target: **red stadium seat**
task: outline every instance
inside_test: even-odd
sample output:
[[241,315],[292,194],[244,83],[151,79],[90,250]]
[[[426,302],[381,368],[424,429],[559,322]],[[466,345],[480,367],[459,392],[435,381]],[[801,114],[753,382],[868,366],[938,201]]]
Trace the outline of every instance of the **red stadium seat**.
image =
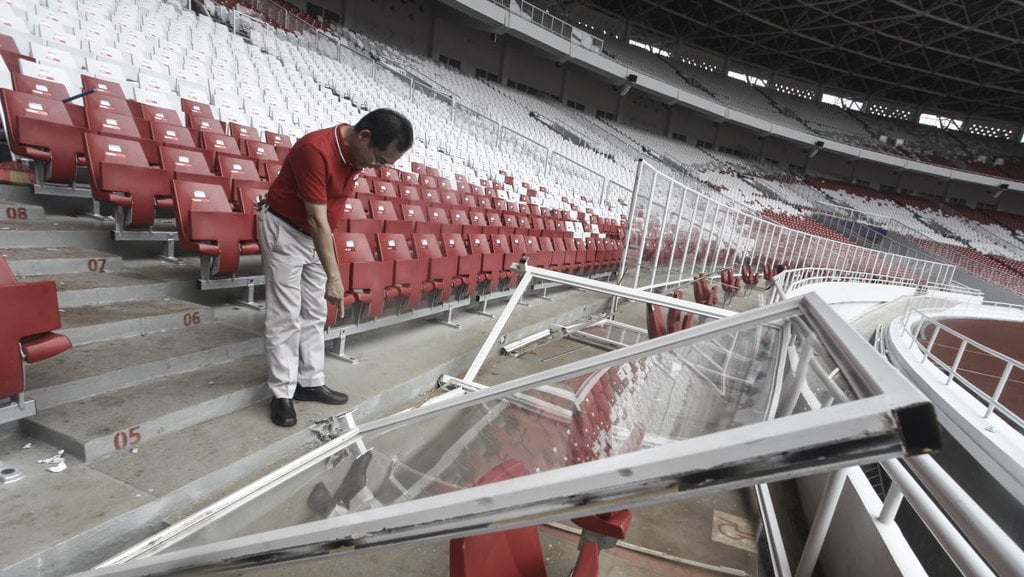
[[119,225],[126,229],[148,229],[154,222],[156,208],[170,208],[173,204],[170,187],[171,171],[149,165],[139,142],[105,135],[87,133],[84,138],[93,198],[99,201],[113,204],[124,211],[118,218]]
[[233,212],[224,192],[219,186],[189,181],[174,181],[175,206],[179,235],[183,248],[194,250],[211,260],[204,270],[210,277],[233,275],[238,272],[241,256],[259,253],[259,246],[256,240],[255,213]]
[[416,258],[429,261],[428,278],[435,286],[435,295],[434,304],[440,304],[449,300],[453,290],[463,286],[465,279],[458,274],[458,258],[454,256],[447,256],[442,250],[436,235],[419,233],[413,235],[413,247]]
[[74,124],[64,104],[57,100],[0,88],[0,93],[6,125],[7,139],[12,153],[46,164],[45,180],[60,183],[74,183],[78,164],[84,164],[83,129]]
[[61,327],[61,322],[55,281],[18,282],[4,257],[0,254],[0,315],[4,319],[0,326],[0,407],[4,405],[4,400],[10,398],[12,402],[18,402],[25,389],[25,363],[33,363],[50,358],[71,348],[72,344],[66,336],[53,332]]
[[386,302],[399,296],[398,290],[394,288],[394,262],[383,262],[376,258],[367,236],[362,234],[336,231],[334,235],[335,241],[335,251],[346,292],[346,303],[350,296],[353,303],[360,303],[361,309],[354,317],[355,322],[376,318],[382,313]]
[[410,249],[408,238],[404,234],[390,233],[379,233],[377,237],[380,257],[383,262],[394,261],[394,286],[398,288],[404,300],[404,309],[417,309],[420,305],[424,294],[434,291],[438,287],[430,280],[429,271],[429,259],[417,259]]

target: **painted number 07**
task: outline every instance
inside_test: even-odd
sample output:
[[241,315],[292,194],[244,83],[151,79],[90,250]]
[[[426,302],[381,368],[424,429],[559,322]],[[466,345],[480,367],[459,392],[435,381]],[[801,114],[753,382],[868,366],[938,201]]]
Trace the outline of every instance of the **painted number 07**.
[[119,431],[114,434],[113,441],[115,450],[121,450],[127,447],[137,445],[142,439],[141,434],[139,431],[139,426],[133,426],[126,430]]

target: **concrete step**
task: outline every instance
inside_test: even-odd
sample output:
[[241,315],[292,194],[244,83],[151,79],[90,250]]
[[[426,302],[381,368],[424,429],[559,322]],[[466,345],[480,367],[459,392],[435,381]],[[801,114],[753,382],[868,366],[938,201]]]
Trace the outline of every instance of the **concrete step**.
[[80,273],[21,278],[23,282],[38,280],[52,280],[57,284],[59,305],[65,309],[90,305],[100,305],[141,300],[157,300],[167,297],[196,301],[201,294],[195,284],[200,272],[195,268],[163,264],[155,264],[139,267],[128,261],[122,271],[117,273]]
[[38,412],[60,405],[124,389],[170,375],[183,373],[238,358],[262,353],[264,349],[262,334],[218,323],[205,324],[201,322],[186,328],[134,337],[102,341],[75,347],[53,358],[28,366],[26,372],[26,391],[28,396],[36,401]]
[[41,206],[0,200],[0,224],[33,222],[34,223],[44,221],[46,217],[45,211]]
[[266,372],[264,355],[255,355],[158,379],[138,385],[50,408],[21,421],[22,430],[31,436],[63,449],[87,462],[116,451],[130,451],[157,437],[185,429],[269,398],[270,393],[265,384]]
[[136,337],[154,333],[192,327],[201,324],[211,324],[214,320],[214,309],[191,302],[170,298],[165,298],[158,300],[142,300],[67,308],[61,310],[62,333],[69,337],[74,345],[78,346],[100,341]]
[[123,258],[118,255],[92,249],[64,246],[62,247],[28,248],[5,248],[1,251],[16,276],[26,276],[53,275],[86,272],[119,272],[123,267]]

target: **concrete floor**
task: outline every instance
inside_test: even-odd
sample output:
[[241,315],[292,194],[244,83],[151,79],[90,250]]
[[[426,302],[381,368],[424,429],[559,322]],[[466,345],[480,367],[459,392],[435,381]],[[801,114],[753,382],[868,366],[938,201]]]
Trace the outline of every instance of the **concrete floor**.
[[[43,442],[7,425],[0,432],[0,461],[26,473],[28,480],[1,487],[6,522],[0,533],[6,544],[0,557],[6,575],[60,574],[81,570],[141,539],[174,520],[286,462],[317,443],[307,427],[338,413],[336,408],[312,404],[299,404],[300,428],[280,430],[269,422],[265,400],[225,415],[207,418],[178,432],[150,439],[135,451],[119,451],[85,462],[69,457],[67,472],[49,474],[37,461],[53,455],[62,445]],[[345,410],[354,410],[360,422],[422,401],[442,373],[460,376],[494,321],[487,317],[461,312],[456,319],[462,326],[458,331],[430,321],[415,321],[348,338],[347,352],[361,359],[356,365],[331,358],[327,360],[328,383],[349,393],[352,400]],[[669,511],[660,507],[647,522],[639,511],[634,526],[638,544],[674,556],[738,568],[750,565],[749,553],[710,541],[712,509],[746,516],[746,498],[738,496],[716,496],[704,507],[680,503],[678,513],[669,520],[658,519]],[[507,338],[511,340],[548,326],[550,319],[566,323],[598,311],[605,301],[578,291],[551,292],[553,300],[529,299],[530,306],[518,308]],[[258,335],[262,327],[262,313],[231,305],[212,306],[220,330]],[[649,574],[646,564],[669,564],[652,574],[695,574],[672,572],[679,563],[656,561],[635,552],[618,554],[605,553],[616,574]],[[544,533],[551,552],[553,576],[559,563],[571,565],[575,556],[575,540]],[[80,367],[66,364],[41,369],[40,375],[82,371],[86,374],[103,374],[106,362]],[[403,552],[373,554],[368,571],[383,564],[402,574]],[[414,563],[426,574],[442,574],[447,570],[443,545],[440,563]],[[187,407],[192,400],[185,389],[177,388],[163,402]],[[343,559],[331,571],[336,574],[360,574],[351,560]],[[126,261],[126,275],[153,265]],[[165,353],[173,358],[177,345],[171,341]],[[723,549],[737,558],[725,563],[729,556],[710,552]],[[546,356],[530,355],[529,359],[545,365]],[[673,528],[658,539],[662,522]],[[567,354],[550,362],[568,362],[575,358]],[[102,428],[103,414],[97,414],[95,426]],[[133,316],[122,310],[114,315],[120,318]],[[534,370],[520,361],[518,370]],[[500,303],[491,310],[500,313]]]

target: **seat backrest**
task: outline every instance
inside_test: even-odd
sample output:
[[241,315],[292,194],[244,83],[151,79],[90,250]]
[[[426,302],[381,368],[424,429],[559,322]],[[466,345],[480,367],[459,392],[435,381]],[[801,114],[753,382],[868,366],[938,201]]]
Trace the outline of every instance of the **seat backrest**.
[[337,231],[334,233],[335,241],[335,250],[339,263],[349,263],[372,262],[376,261],[373,249],[366,235],[361,233],[350,233]]
[[244,182],[239,184],[238,188],[238,192],[240,207],[242,212],[248,214],[252,214],[256,213],[254,204],[257,197],[264,196],[269,189],[270,182]]
[[343,202],[343,218],[347,220],[364,220],[368,218],[365,206],[361,200],[357,198],[346,198]]
[[417,258],[443,258],[444,256],[437,238],[434,234],[420,233],[413,233],[413,247]]
[[196,146],[191,130],[184,127],[179,124],[151,121],[151,125],[152,137],[155,142],[161,145],[180,147],[195,148]]
[[146,167],[149,166],[144,152],[139,142],[103,134],[86,133],[84,136],[86,153],[91,173],[98,173],[100,163],[107,163]]
[[275,148],[265,143],[255,140],[244,140],[240,139],[241,148],[244,148],[243,152],[253,159],[266,162],[278,162],[280,158]]
[[90,131],[99,133],[119,136],[125,138],[141,138],[141,134],[136,123],[134,118],[130,115],[113,112],[102,108],[86,108],[86,115],[87,125]]
[[378,233],[377,236],[379,252],[382,261],[401,260],[411,260],[415,258],[409,248],[408,241],[404,234],[394,233]]
[[152,104],[140,103],[139,106],[143,119],[152,122],[156,122],[178,126],[185,126],[180,112],[172,109],[158,106]]
[[233,137],[227,135],[209,132],[205,132],[200,131],[200,144],[202,149],[219,154],[225,154],[235,156],[242,156],[237,140]]
[[191,120],[200,118],[215,119],[216,116],[212,108],[209,104],[183,98],[181,100],[181,109],[186,113],[186,117]]
[[[4,89],[0,89],[5,115],[9,128],[12,126],[12,119],[23,117],[34,118],[48,122],[67,125],[73,124],[70,116],[64,104],[59,100],[52,98]],[[13,125],[16,129],[17,124],[15,121]]]
[[217,166],[220,175],[234,180],[247,181],[261,181],[258,169],[255,163],[252,159],[218,155],[217,160]]
[[470,224],[469,217],[466,210],[462,208],[454,208],[450,210],[450,219],[451,223],[455,224],[464,225]]
[[259,132],[255,127],[234,122],[229,122],[228,127],[229,133],[239,140],[247,140],[259,142]]
[[449,224],[450,222],[448,212],[446,209],[436,206],[428,208],[427,215],[428,222],[440,224]]
[[399,194],[403,201],[420,201],[421,199],[419,186],[412,184],[404,184],[399,187]]
[[107,93],[95,92],[84,97],[84,105],[87,109],[92,108],[96,108],[110,112],[127,116],[132,116],[133,112],[128,102],[125,98]]
[[526,254],[527,248],[526,236],[519,234],[513,234],[508,237],[509,248],[509,252],[513,254]]
[[179,241],[186,250],[195,250],[196,243],[193,239],[191,225],[191,212],[196,204],[201,204],[205,210],[230,212],[232,209],[222,186],[214,184],[177,179],[172,182],[177,227],[179,232]]
[[421,188],[420,192],[421,198],[424,202],[433,203],[438,203],[441,201],[439,192],[435,189],[431,188]]
[[420,222],[427,222],[426,214],[423,207],[417,204],[404,204],[402,207],[402,219],[407,221]]
[[264,135],[264,141],[276,147],[284,147],[291,148],[293,144],[292,140],[290,136],[276,133],[267,130]]
[[494,252],[487,234],[480,233],[476,233],[469,235],[470,251],[471,254],[491,254]]
[[469,253],[462,235],[455,233],[444,233],[442,236],[443,240],[444,252],[445,256],[468,256]]
[[371,213],[370,217],[379,220],[400,220],[395,210],[394,205],[390,200],[376,199],[370,200],[370,209]]
[[664,314],[660,306],[649,303],[646,306],[646,314],[648,338],[652,339],[664,336],[668,332],[666,327]]
[[11,74],[12,84],[15,91],[56,99],[63,99],[69,96],[66,86],[61,83],[28,76],[12,70]]
[[513,253],[509,239],[506,235],[498,235],[490,235],[491,248],[494,253],[505,254],[509,254]]
[[191,116],[186,113],[186,126],[187,126],[201,133],[208,133],[227,136],[226,131],[220,121],[213,118]]
[[128,101],[122,87],[119,83],[109,80],[98,78],[84,74],[81,77],[83,91],[94,90],[94,94],[103,94]]
[[161,147],[160,151],[162,164],[161,164],[164,169],[186,174],[193,174],[212,175],[205,156],[201,151],[194,149],[182,149],[165,147]]

